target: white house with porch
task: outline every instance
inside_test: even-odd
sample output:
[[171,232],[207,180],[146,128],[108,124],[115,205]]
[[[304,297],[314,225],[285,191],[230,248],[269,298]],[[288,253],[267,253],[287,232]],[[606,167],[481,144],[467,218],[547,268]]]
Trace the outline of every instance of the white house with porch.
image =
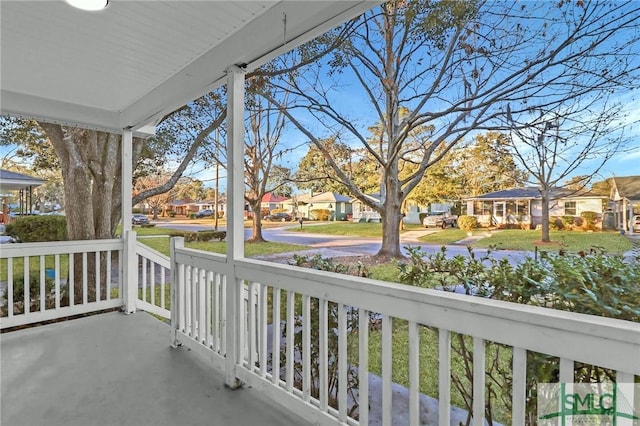
[[[542,206],[540,190],[536,187],[523,187],[497,191],[466,199],[467,214],[475,216],[481,224],[488,226],[497,225],[513,225],[535,227],[541,224],[542,218]],[[585,191],[579,191],[562,188],[553,188],[550,193],[551,198],[549,202],[549,217],[571,216],[579,218],[582,212],[591,211],[597,213],[600,221],[607,202],[607,196],[592,193]]]
[[[0,335],[2,378],[0,423],[68,425],[105,424],[138,425],[182,424],[343,425],[390,424],[400,416],[416,426],[429,414],[439,426],[460,422],[451,403],[452,340],[460,333],[473,343],[473,426],[485,425],[486,344],[497,341],[512,352],[511,424],[525,425],[527,395],[527,352],[532,351],[556,358],[560,382],[573,382],[575,362],[612,370],[617,382],[632,382],[640,372],[640,325],[630,322],[491,300],[260,261],[245,257],[243,220],[244,74],[380,3],[375,1],[199,1],[187,2],[111,1],[106,9],[90,13],[74,9],[63,1],[2,1],[0,5],[2,62],[1,113],[122,134],[122,239],[14,244],[1,250],[4,298],[0,326],[4,332],[20,326],[91,312],[115,311]],[[227,87],[228,195],[227,253],[222,255],[185,248],[180,238],[173,239],[169,259],[138,243],[131,226],[132,136],[152,134],[160,118],[215,88]],[[406,322],[410,345],[402,362],[408,362],[410,385],[401,401],[393,380],[393,321]],[[379,318],[381,374],[373,378],[369,364],[370,313]],[[421,374],[439,377],[435,406],[427,414],[419,384]],[[435,363],[424,358],[422,332],[427,327],[437,334],[438,359]],[[82,286],[84,297],[74,301],[73,286]],[[349,373],[357,375],[357,390],[347,383]],[[90,281],[89,268],[105,271]],[[337,342],[337,352],[329,354],[329,342]],[[167,319],[169,324],[154,319],[145,311]],[[20,279],[27,284],[22,292],[15,289]],[[329,328],[328,315],[337,319]],[[312,307],[319,320],[312,322]]]

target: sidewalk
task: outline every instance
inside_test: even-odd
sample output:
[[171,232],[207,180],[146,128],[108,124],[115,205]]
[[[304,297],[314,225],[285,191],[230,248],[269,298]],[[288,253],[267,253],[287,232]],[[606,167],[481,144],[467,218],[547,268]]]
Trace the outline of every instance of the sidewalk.
[[626,234],[624,235],[628,238],[632,245],[632,249],[624,253],[624,258],[640,258],[640,233],[635,233],[630,235]]

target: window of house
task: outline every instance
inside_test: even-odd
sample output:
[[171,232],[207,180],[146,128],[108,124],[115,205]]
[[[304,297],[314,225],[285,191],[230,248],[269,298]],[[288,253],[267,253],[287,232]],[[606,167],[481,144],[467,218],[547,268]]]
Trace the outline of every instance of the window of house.
[[506,207],[506,215],[509,216],[517,215],[516,204],[516,202],[514,201],[508,201],[505,203]]
[[477,215],[481,215],[482,213],[482,202],[480,201],[474,201],[473,204],[473,214]]
[[519,215],[528,215],[529,213],[529,200],[519,200],[517,201],[516,202],[516,214]]
[[574,201],[565,201],[564,206],[564,215],[569,216],[576,216],[576,202]]

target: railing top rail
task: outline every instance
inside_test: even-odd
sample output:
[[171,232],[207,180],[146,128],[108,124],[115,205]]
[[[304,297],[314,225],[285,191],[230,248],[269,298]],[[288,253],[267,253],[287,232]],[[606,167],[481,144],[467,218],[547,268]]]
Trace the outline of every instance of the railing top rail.
[[31,256],[89,252],[113,250],[119,250],[123,249],[124,245],[123,241],[119,239],[100,239],[102,240],[57,241],[32,243],[4,244],[0,252],[0,258],[5,258]]
[[144,257],[165,268],[170,268],[171,264],[170,257],[167,256],[159,252],[140,242],[136,242],[136,253]]

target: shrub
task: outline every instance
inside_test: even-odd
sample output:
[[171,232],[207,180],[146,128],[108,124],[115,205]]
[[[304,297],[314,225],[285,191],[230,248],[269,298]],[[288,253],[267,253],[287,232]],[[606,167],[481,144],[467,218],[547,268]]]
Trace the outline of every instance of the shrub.
[[63,216],[55,216],[28,216],[19,218],[14,222],[12,227],[7,228],[7,234],[14,237],[21,242],[36,242],[59,241],[65,241],[67,238],[67,233],[66,218]]
[[[31,301],[40,300],[40,280],[39,276],[35,276],[31,275],[29,281],[29,298]],[[14,303],[24,300],[24,277],[17,277],[13,283],[13,299]],[[54,286],[54,281],[50,279],[45,279],[45,294],[50,294]],[[4,296],[6,297],[6,293]]]
[[176,212],[174,211],[170,211],[167,213],[170,218],[174,218],[176,216]]
[[289,212],[288,211],[287,209],[282,208],[278,208],[276,209],[272,209],[270,212],[270,214],[285,213]]
[[311,219],[322,221],[325,221],[329,219],[330,211],[327,209],[316,209],[310,211],[310,215]]
[[422,212],[420,213],[419,214],[419,220],[420,224],[423,224],[425,217],[426,217],[430,214],[426,212]]
[[561,217],[561,221],[564,227],[568,227],[569,228],[573,226],[574,224],[574,216],[573,216],[566,215]]
[[143,209],[139,208],[132,208],[132,213],[135,214],[144,214]]
[[560,230],[564,229],[564,226],[562,221],[557,217],[551,217],[549,221],[549,229],[554,230]]
[[595,223],[597,219],[598,215],[596,212],[592,211],[583,211],[580,216],[583,220],[583,225],[582,225],[584,230],[594,230],[595,228]]
[[470,231],[473,229],[477,228],[479,226],[477,218],[474,216],[464,215],[460,215],[457,220],[457,224],[459,228],[466,231]]
[[197,241],[204,242],[214,239],[221,241],[226,238],[226,231],[212,231],[206,230],[204,231],[193,232],[185,231],[173,231],[168,235],[171,237],[180,237],[184,238],[185,242],[193,242]]
[[[428,254],[410,246],[408,263],[399,265],[401,282],[417,286],[450,290],[457,286],[463,286],[467,293],[499,300],[620,319],[637,323],[640,319],[640,285],[640,262],[626,262],[622,256],[612,256],[599,253],[554,255],[542,252],[540,262],[530,257],[514,266],[507,259],[496,259],[487,254],[478,258],[470,248],[468,256],[447,257],[446,248],[435,254]],[[491,381],[486,383],[486,412],[490,418],[491,411],[511,411],[509,390],[512,379],[509,368],[491,367]],[[527,356],[527,388],[534,388],[535,384],[557,380],[559,372],[558,362],[547,355],[529,352]],[[471,341],[456,335],[458,345],[452,345],[452,351],[464,360],[463,369],[452,373],[452,380],[465,401],[473,401],[468,384],[473,376],[471,365],[473,350]],[[574,375],[585,382],[615,381],[615,372],[575,362]],[[509,351],[510,348],[491,342],[487,342],[487,366],[499,366],[501,358],[498,351]],[[527,412],[535,412],[537,400],[535,395],[527,399]],[[496,388],[504,388],[505,392],[495,392]],[[464,408],[471,409],[469,404]]]
[[189,219],[195,219],[195,213],[191,212],[188,215]]

